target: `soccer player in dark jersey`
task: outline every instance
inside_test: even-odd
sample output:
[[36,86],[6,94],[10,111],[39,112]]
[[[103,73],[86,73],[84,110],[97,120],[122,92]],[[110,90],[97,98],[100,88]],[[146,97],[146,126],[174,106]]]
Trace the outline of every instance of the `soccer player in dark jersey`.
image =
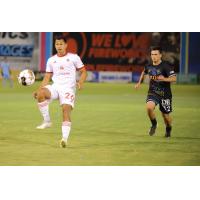
[[144,76],[148,75],[150,80],[149,85],[148,96],[147,94],[146,105],[147,113],[151,121],[151,126],[149,131],[149,135],[152,136],[155,134],[157,126],[157,122],[154,110],[157,105],[159,105],[159,108],[162,114],[166,127],[165,137],[169,137],[171,136],[172,124],[172,119],[170,115],[172,111],[172,94],[170,85],[172,82],[176,82],[176,75],[172,67],[162,60],[162,53],[161,48],[157,46],[158,47],[151,47],[151,56],[152,64],[145,67],[142,73],[141,74],[139,81],[135,86],[136,89],[139,88]]

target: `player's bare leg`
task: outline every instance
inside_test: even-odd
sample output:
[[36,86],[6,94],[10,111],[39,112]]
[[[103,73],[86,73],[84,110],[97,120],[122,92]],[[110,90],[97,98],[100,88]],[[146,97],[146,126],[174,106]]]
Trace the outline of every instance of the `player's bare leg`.
[[149,135],[152,136],[154,135],[157,127],[157,122],[155,114],[155,110],[154,112],[156,105],[153,101],[149,101],[146,103],[146,107],[147,113],[152,124],[152,126],[151,126],[149,131]]
[[51,98],[51,94],[49,90],[46,88],[42,88],[38,90],[37,94],[37,98],[38,102],[42,102],[46,100]]
[[172,119],[170,115],[168,114],[166,114],[162,113],[162,114],[166,127],[165,137],[170,137],[171,136],[172,124]]
[[38,103],[38,107],[40,111],[42,116],[43,116],[43,120],[44,120],[42,124],[36,127],[38,129],[43,129],[51,127],[51,122],[49,112],[49,100],[51,96],[51,95],[50,91],[46,88],[42,88],[37,92],[37,96],[36,96]]
[[68,138],[70,133],[71,127],[71,116],[72,106],[67,104],[63,104],[62,107],[63,116],[62,129],[62,139],[60,143],[61,147],[65,148],[66,147]]

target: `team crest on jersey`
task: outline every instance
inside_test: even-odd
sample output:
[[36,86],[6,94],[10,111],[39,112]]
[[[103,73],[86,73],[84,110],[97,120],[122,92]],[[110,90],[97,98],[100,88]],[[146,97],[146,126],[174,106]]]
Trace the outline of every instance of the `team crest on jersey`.
[[65,60],[68,62],[71,60],[68,58]]
[[158,75],[157,74],[157,70],[153,68],[149,69],[149,75],[154,76]]
[[159,70],[157,70],[157,74],[161,74],[161,71]]
[[157,76],[161,74],[161,73],[160,69],[157,69],[153,67],[152,67],[148,70],[148,74],[152,76]]
[[60,66],[60,70],[64,70],[64,67],[62,66]]

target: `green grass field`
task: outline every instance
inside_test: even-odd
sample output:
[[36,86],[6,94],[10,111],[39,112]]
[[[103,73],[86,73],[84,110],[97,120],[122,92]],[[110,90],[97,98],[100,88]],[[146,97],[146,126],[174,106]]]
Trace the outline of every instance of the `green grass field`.
[[85,89],[77,93],[76,104],[72,116],[73,123],[68,145],[68,148],[64,149],[59,147],[59,142],[61,138],[61,111],[57,100],[50,105],[50,111],[53,124],[53,128],[42,130],[36,130],[35,128],[42,120],[35,101],[32,97],[32,93],[37,87],[39,83],[35,83],[33,87],[22,87],[17,84],[14,89],[0,87],[0,165],[4,166],[113,166],[189,166],[200,165],[200,86],[192,85],[173,85],[172,88],[174,96],[173,102],[174,112],[171,114],[174,120],[173,127],[172,138],[168,139],[164,138],[165,128],[158,107],[156,111],[159,125],[156,135],[151,137],[147,134],[150,124],[145,111],[145,101],[147,89],[147,85],[142,85],[141,89],[137,91],[134,89],[132,84],[103,84],[89,83],[85,84]]

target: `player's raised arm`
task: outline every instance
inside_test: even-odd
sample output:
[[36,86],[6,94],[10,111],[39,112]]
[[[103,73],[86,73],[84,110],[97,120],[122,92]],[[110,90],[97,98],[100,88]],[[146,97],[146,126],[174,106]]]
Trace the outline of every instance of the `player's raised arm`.
[[41,88],[45,86],[48,85],[49,81],[50,82],[52,75],[52,73],[50,72],[46,72],[44,76],[43,80],[40,86],[38,87]]
[[83,85],[87,77],[87,72],[85,67],[83,67],[78,71],[81,73],[79,81],[77,82],[77,86],[79,90],[83,88]]
[[144,77],[144,70],[143,70],[140,76],[138,83],[135,84],[135,89],[138,89],[139,88],[142,81]]

